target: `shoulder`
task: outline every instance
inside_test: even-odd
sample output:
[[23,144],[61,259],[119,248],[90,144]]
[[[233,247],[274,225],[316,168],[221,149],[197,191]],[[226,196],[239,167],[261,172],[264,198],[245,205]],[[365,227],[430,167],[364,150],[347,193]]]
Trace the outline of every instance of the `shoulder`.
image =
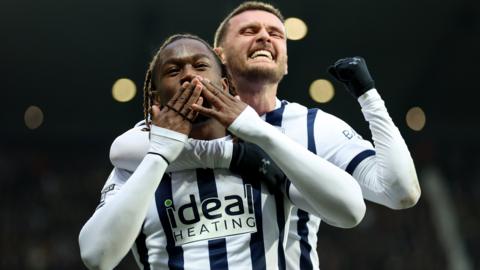
[[112,148],[115,145],[131,146],[136,147],[134,146],[142,145],[146,142],[148,142],[148,138],[149,132],[145,130],[145,125],[136,125],[136,126],[126,131],[117,137],[115,139],[112,144]]
[[301,121],[314,129],[315,137],[329,140],[332,136],[335,137],[339,136],[342,138],[349,140],[351,135],[356,135],[356,133],[349,124],[340,118],[319,108],[314,107],[310,108],[298,103],[287,103],[284,114],[286,119],[290,119],[293,121]]
[[128,130],[115,138],[110,148],[110,159],[115,166],[119,166],[114,161],[122,160],[126,159],[131,160],[141,159],[145,155],[148,150],[149,144],[149,132],[145,130],[145,125],[138,125]]
[[325,117],[329,119],[332,119],[332,121],[338,120],[342,121],[340,119],[326,112],[319,108],[315,107],[308,107],[304,105],[294,102],[290,102],[283,100],[282,99],[282,104],[284,104],[284,115],[287,116],[308,115],[315,118],[320,117]]
[[146,121],[144,120],[142,120],[138,122],[133,126],[136,127],[140,127],[138,126],[145,127],[146,127]]
[[115,139],[112,145],[116,143],[123,143],[132,144],[143,143],[144,139],[148,141],[148,137],[149,133],[145,128],[147,126],[143,125],[137,125],[132,128],[126,131],[117,137]]

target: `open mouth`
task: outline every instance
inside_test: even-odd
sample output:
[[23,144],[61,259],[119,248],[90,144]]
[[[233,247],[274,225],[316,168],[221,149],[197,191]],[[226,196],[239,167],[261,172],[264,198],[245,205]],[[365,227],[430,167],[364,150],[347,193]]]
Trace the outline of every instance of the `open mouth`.
[[274,58],[273,53],[267,50],[263,50],[263,49],[261,50],[257,50],[250,54],[249,59],[264,59],[273,60]]

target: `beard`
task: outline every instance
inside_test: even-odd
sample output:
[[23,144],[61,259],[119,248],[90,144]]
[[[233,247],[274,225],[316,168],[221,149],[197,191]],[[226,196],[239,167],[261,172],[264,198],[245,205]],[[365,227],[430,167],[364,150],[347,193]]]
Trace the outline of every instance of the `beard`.
[[235,77],[241,77],[247,80],[256,82],[261,81],[271,83],[279,83],[283,77],[286,73],[286,58],[278,59],[276,67],[257,65],[252,64],[241,60],[234,56],[229,59],[227,57],[227,67],[235,82]]
[[238,75],[242,76],[242,77],[251,81],[265,81],[269,83],[278,83],[282,79],[284,75],[284,71],[278,68],[274,69],[266,67],[261,67],[256,66],[252,67],[248,67],[242,70],[239,70]]

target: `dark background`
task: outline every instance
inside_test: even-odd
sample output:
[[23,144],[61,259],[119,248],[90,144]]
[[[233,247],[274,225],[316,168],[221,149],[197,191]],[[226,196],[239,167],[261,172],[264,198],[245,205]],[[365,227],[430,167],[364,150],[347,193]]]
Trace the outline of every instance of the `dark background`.
[[[0,85],[2,89],[0,157],[0,269],[85,269],[80,259],[77,238],[81,227],[95,209],[101,188],[111,168],[107,154],[112,140],[142,118],[142,91],[144,74],[154,52],[167,36],[180,32],[191,32],[212,42],[215,29],[225,15],[242,1],[202,1],[106,0],[102,1],[0,0]],[[300,41],[288,41],[289,74],[280,85],[279,97],[312,107],[316,106],[345,120],[367,139],[371,136],[356,101],[338,84],[335,98],[328,104],[317,104],[308,96],[308,88],[313,79],[328,78],[325,68],[339,58],[357,55],[365,57],[380,92],[394,121],[400,129],[414,157],[423,193],[418,205],[406,211],[394,211],[369,203],[366,217],[359,227],[345,231],[323,224],[318,235],[321,269],[455,269],[448,257],[457,250],[445,242],[446,237],[440,233],[439,219],[433,213],[441,207],[428,198],[424,173],[436,169],[447,192],[442,195],[455,214],[446,219],[456,222],[458,235],[471,269],[480,267],[480,181],[478,105],[477,99],[480,58],[480,2],[472,0],[364,1],[306,1],[273,1],[286,17],[299,17],[308,24],[308,35]],[[111,86],[120,77],[128,77],[137,84],[137,96],[126,104],[114,101],[111,95]],[[419,132],[409,129],[405,122],[405,113],[413,106],[421,106],[426,114],[426,127]],[[43,109],[45,120],[39,128],[31,130],[26,127],[23,119],[25,110],[31,104]],[[130,253],[117,269],[135,269]]]

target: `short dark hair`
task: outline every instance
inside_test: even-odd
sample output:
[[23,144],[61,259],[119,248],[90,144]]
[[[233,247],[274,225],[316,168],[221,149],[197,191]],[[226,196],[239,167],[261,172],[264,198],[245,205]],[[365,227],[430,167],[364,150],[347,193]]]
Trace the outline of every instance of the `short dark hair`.
[[216,31],[214,39],[214,47],[218,47],[223,43],[229,24],[230,19],[235,16],[246,11],[253,10],[259,10],[268,12],[274,15],[279,18],[283,24],[285,20],[279,9],[276,8],[272,5],[267,3],[255,1],[248,1],[241,4],[230,13],[224,19],[220,24]]

